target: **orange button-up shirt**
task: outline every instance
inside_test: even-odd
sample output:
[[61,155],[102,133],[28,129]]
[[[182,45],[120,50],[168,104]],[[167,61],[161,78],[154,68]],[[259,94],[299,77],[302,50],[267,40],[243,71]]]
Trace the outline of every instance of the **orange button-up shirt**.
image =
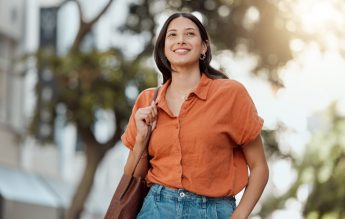
[[[159,91],[157,99],[158,118],[156,127],[152,132],[149,149],[151,167],[146,178],[149,183],[157,183],[172,188],[182,188],[195,193],[211,197],[234,196],[248,184],[248,170],[241,146],[252,141],[259,135],[264,121],[259,117],[253,102],[244,86],[235,80],[225,79],[210,79],[203,73],[197,86],[183,103],[179,114],[176,118],[169,109],[165,96],[167,89],[171,82],[170,80],[163,85]],[[132,150],[135,143],[136,131],[134,116],[138,108],[149,106],[153,97],[154,89],[150,88],[140,93],[133,108],[126,131],[122,136],[122,143]]]

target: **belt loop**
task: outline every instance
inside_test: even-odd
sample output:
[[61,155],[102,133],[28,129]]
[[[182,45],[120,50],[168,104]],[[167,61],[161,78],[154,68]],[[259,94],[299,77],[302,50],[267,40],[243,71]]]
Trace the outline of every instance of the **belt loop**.
[[205,209],[206,207],[207,200],[205,196],[202,196],[202,208]]
[[158,185],[158,188],[155,195],[155,201],[159,202],[161,198],[161,194],[160,194],[163,187],[162,185]]

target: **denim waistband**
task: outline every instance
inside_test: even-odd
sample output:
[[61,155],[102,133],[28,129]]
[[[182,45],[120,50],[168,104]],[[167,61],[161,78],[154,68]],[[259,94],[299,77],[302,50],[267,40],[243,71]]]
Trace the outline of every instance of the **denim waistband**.
[[150,189],[150,193],[155,196],[156,201],[160,201],[159,200],[162,195],[165,198],[172,199],[178,201],[189,201],[205,203],[220,200],[226,200],[224,199],[235,201],[235,198],[231,196],[223,197],[210,197],[196,194],[192,192],[188,191],[184,189],[174,189],[170,188],[157,184],[153,184]]

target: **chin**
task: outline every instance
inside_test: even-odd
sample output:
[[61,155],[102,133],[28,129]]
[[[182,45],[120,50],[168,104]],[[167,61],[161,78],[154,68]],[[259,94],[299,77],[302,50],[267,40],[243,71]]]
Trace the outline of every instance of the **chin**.
[[170,62],[172,66],[179,66],[194,65],[199,64],[199,60],[195,60],[185,59],[187,58],[183,59],[179,58],[179,60],[175,60],[172,62]]

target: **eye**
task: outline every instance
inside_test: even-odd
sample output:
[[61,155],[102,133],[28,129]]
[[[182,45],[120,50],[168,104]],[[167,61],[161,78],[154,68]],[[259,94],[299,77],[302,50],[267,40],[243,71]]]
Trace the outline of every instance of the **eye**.
[[167,37],[171,37],[176,36],[176,33],[169,33],[168,32]]
[[194,36],[196,34],[193,32],[187,32],[187,36]]

